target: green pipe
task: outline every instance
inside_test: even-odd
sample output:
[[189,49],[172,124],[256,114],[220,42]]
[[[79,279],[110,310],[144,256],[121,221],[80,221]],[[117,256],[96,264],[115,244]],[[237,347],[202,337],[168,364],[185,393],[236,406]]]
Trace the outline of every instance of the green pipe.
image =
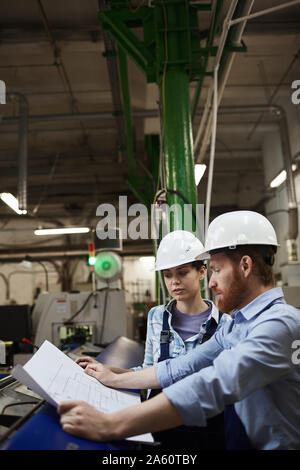
[[154,61],[154,57],[151,51],[147,49],[144,45],[130,30],[117,16],[114,11],[99,11],[99,18],[102,23],[104,28],[107,29],[118,44],[122,44],[124,48],[130,55],[137,65],[137,66],[141,68],[144,73],[146,73],[147,69]]
[[[183,194],[193,207],[196,208],[197,198],[196,187],[194,177],[194,168],[193,145],[189,97],[189,79],[186,73],[180,70],[168,70],[166,74],[164,86],[165,100],[163,107],[164,154],[166,178],[166,186]],[[176,203],[183,207],[185,203],[179,195],[167,195],[167,201],[169,205]]]
[[[193,141],[189,94],[189,74],[182,65],[168,65],[169,61],[173,62],[186,56],[188,31],[180,34],[170,31],[165,38],[165,67],[160,85],[162,100],[163,128],[164,161],[165,165],[166,187],[181,193],[195,209],[197,201],[197,194],[194,175]],[[177,6],[165,4],[164,19],[166,30],[187,26],[186,10]],[[170,230],[184,228],[183,210],[185,202],[178,194],[167,194],[167,205],[179,204],[181,208],[182,221],[175,219],[171,220]]]
[[[230,46],[234,43],[234,39],[237,31],[239,30],[241,25],[239,23],[233,25],[229,30],[224,48],[224,52],[221,57],[219,69],[219,76],[221,79],[227,64],[232,54],[233,50]],[[233,19],[235,19],[243,16],[245,11],[245,7],[249,0],[239,0],[239,1],[234,12]],[[241,49],[237,49],[236,52],[242,51],[247,52],[247,48],[245,46]]]
[[127,150],[129,170],[129,174],[132,178],[136,172],[136,166],[134,150],[134,146],[133,131],[131,114],[130,97],[129,84],[128,79],[127,58],[126,54],[122,47],[118,43],[117,48],[119,67],[121,86],[123,102],[123,107],[125,123],[126,135]]

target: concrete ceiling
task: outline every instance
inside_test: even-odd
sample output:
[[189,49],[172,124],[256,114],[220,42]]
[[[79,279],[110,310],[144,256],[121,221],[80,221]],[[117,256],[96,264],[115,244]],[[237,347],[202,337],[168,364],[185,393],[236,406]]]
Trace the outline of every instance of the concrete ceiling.
[[[0,79],[5,82],[9,93],[19,92],[27,97],[29,108],[28,200],[30,226],[64,223],[94,223],[97,206],[104,202],[117,203],[119,195],[127,195],[132,203],[137,200],[126,184],[128,169],[126,158],[118,150],[118,134],[113,111],[112,96],[104,51],[103,32],[97,19],[98,5],[97,0],[26,0],[1,0],[0,58]],[[229,208],[260,208],[264,190],[262,151],[262,141],[265,133],[277,130],[274,120],[269,113],[256,125],[262,113],[246,112],[226,113],[226,108],[254,105],[266,105],[276,89],[276,95],[272,102],[290,95],[292,81],[300,78],[299,59],[289,68],[300,47],[300,4],[295,6],[254,19],[248,22],[243,38],[248,52],[237,54],[223,97],[218,122],[217,151],[212,201],[212,215]],[[136,112],[143,110],[157,110],[158,93],[156,85],[148,84],[136,66],[129,60],[130,89],[138,160],[145,166],[147,162],[143,144],[144,134],[160,130],[158,117],[139,117]],[[0,106],[0,190],[17,194],[18,168],[17,160],[19,109],[15,101]],[[3,228],[17,217],[1,202],[0,213]],[[260,0],[255,2],[253,12],[284,3],[283,0]],[[206,175],[199,187],[199,203],[205,203]],[[204,106],[209,79],[204,81],[199,107]],[[202,13],[200,24],[203,30],[209,26],[209,13]],[[86,113],[104,113],[96,118],[90,119],[77,116]],[[194,120],[195,134],[200,121],[200,115]],[[191,83],[191,99],[196,84]],[[23,216],[21,224],[28,226]]]

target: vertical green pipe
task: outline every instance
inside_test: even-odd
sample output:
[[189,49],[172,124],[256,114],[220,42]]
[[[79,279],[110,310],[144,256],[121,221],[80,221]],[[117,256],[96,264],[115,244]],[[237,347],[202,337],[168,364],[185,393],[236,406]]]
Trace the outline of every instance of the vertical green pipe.
[[126,52],[118,44],[117,49],[118,54],[119,70],[120,74],[122,95],[126,134],[127,152],[128,157],[129,173],[130,177],[134,177],[136,172],[136,165],[134,151],[134,145],[133,132],[131,112],[130,97],[127,63],[127,59]]
[[[178,33],[179,30],[184,30],[186,26],[186,12],[177,5],[163,5],[164,13],[164,26],[166,30],[165,41],[165,65],[161,83],[163,127],[164,160],[165,166],[166,186],[183,194],[195,210],[197,199],[197,193],[194,175],[193,141],[189,91],[189,76],[183,64],[178,63],[186,54],[186,42],[187,32]],[[167,194],[167,202],[169,206],[175,203],[180,204],[183,212],[184,201],[178,194]],[[177,221],[171,224],[171,230],[183,228],[184,220],[179,228]]]
[[[166,71],[165,84],[165,101],[163,109],[164,127],[164,147],[166,178],[167,187],[180,191],[192,204],[196,204],[196,189],[194,175],[193,143],[189,96],[189,79],[186,73],[181,70],[170,70]],[[170,197],[180,203],[183,203],[179,196],[175,195]]]

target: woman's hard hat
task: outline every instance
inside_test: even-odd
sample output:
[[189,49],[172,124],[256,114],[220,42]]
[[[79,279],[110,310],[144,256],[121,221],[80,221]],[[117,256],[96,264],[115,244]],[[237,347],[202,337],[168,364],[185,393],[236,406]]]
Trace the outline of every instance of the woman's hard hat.
[[200,255],[204,252],[204,247],[200,240],[190,232],[182,230],[177,230],[167,234],[161,241],[157,253],[155,267],[155,271],[158,271],[171,268],[198,260],[209,259],[209,254],[203,257]]
[[220,250],[224,248],[234,249],[236,246],[243,245],[270,245],[275,247],[279,246],[274,228],[267,218],[257,212],[244,210],[246,211],[236,211],[223,214],[215,218],[208,227],[205,245],[205,252],[202,256],[215,250]]

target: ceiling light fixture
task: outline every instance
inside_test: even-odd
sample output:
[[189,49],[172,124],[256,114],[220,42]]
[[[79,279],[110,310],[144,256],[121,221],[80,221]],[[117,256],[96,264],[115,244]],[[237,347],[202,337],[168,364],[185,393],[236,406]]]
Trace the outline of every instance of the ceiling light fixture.
[[4,192],[0,194],[0,199],[5,203],[19,215],[23,215],[27,214],[27,211],[25,210],[20,210],[19,207],[18,201],[13,194]]
[[199,183],[204,174],[206,169],[206,165],[204,164],[196,164],[195,167],[195,183],[197,187]]
[[[271,182],[270,185],[271,188],[275,188],[281,185],[286,179],[287,178],[287,174],[286,170],[282,170]],[[292,164],[292,171],[294,171],[297,169],[297,165],[296,164]]]
[[43,229],[36,229],[34,232],[35,235],[43,236],[44,235],[58,235],[71,234],[86,233],[90,232],[90,228],[86,227],[63,227],[63,228]]

